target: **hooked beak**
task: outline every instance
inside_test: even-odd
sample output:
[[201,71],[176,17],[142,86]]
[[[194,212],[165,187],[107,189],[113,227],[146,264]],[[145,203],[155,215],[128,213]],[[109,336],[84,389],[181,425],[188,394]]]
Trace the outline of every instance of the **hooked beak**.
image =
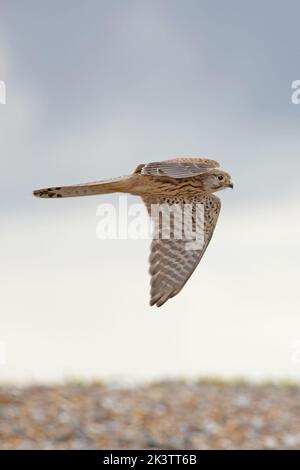
[[231,181],[228,185],[229,188],[233,189],[234,186],[232,182]]

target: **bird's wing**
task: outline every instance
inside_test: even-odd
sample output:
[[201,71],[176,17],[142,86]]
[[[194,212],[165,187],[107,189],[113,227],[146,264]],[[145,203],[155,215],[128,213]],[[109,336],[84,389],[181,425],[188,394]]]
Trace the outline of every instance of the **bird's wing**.
[[206,172],[214,168],[219,167],[219,163],[213,160],[198,158],[179,158],[158,162],[154,162],[143,165],[139,165],[136,170],[142,175],[163,176],[168,176],[174,178],[185,178],[198,175]]
[[[154,236],[151,245],[151,252],[149,260],[150,264],[151,286],[151,294],[150,305],[154,305],[161,306],[170,298],[178,294],[193,272],[201,259],[212,236],[218,217],[220,211],[221,203],[219,198],[213,195],[207,195],[198,198],[194,198],[190,201],[179,199],[172,201],[168,197],[168,203],[162,198],[158,199],[144,198],[143,199],[153,223],[154,229]],[[161,214],[165,213],[165,208],[176,206],[183,213],[184,227],[184,232],[181,225],[178,231],[178,222],[179,220],[180,225],[182,220],[179,212],[174,211],[174,215],[171,219],[169,234],[165,230],[166,225],[163,222],[163,215],[157,216],[158,204],[161,209]],[[199,240],[191,241],[191,237],[195,237],[195,231]],[[192,220],[192,225],[188,222]],[[175,222],[177,226],[175,231]],[[191,230],[194,230],[193,236]],[[179,238],[181,232],[182,238]]]

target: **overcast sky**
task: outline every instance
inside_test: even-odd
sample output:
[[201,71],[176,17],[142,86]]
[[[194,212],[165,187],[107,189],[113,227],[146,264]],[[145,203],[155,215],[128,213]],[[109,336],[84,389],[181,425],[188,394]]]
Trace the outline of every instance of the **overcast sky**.
[[[167,375],[188,376],[215,375],[255,377],[300,377],[300,362],[295,361],[295,349],[300,342],[299,243],[300,105],[291,104],[292,82],[300,78],[299,1],[249,1],[159,0],[19,1],[2,1],[0,21],[0,79],[7,83],[6,105],[0,104],[0,191],[2,212],[0,257],[1,299],[0,339],[7,347],[7,362],[0,367],[2,380],[54,380],[67,376],[92,377],[155,378]],[[117,196],[47,201],[31,198],[32,188],[92,181],[130,173],[138,163],[161,160],[181,155],[200,156],[217,159],[232,176],[236,189],[222,193],[222,213],[214,236],[201,264],[181,293],[160,309],[148,307],[149,285],[147,261],[150,241],[99,241],[96,237],[96,208],[101,201],[117,204]]]

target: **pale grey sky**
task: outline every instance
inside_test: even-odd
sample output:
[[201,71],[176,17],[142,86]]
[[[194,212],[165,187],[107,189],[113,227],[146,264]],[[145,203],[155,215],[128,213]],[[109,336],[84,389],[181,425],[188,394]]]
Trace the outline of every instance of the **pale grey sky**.
[[[291,82],[299,78],[299,2],[195,0],[52,1],[2,2],[0,22],[0,77],[7,85],[7,105],[0,105],[0,190],[2,213],[0,278],[2,282],[0,336],[7,345],[7,364],[0,367],[0,378],[44,380],[62,378],[66,374],[86,376],[156,377],[165,374],[182,375],[217,374],[250,376],[300,376],[300,366],[291,361],[291,347],[300,336],[299,263],[299,203],[300,107],[291,103]],[[96,238],[96,208],[100,200],[116,202],[116,197],[47,201],[34,200],[30,194],[34,188],[95,180],[130,173],[137,163],[163,159],[181,155],[203,155],[219,160],[225,170],[232,174],[236,190],[222,194],[223,209],[216,233],[201,264],[181,294],[160,310],[148,308],[147,241],[121,241],[101,242]]]

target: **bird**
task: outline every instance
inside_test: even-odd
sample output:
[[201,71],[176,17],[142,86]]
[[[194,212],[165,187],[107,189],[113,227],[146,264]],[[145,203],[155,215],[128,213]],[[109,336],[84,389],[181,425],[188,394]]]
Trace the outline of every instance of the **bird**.
[[190,233],[181,233],[181,237],[175,237],[175,211],[171,224],[168,237],[164,237],[164,229],[161,216],[155,217],[154,224],[156,232],[156,236],[152,238],[149,262],[150,266],[149,271],[151,277],[150,286],[150,305],[159,307],[180,292],[194,271],[201,259],[211,239],[217,222],[221,207],[221,201],[214,193],[227,188],[233,188],[231,176],[221,169],[217,161],[205,158],[187,157],[179,157],[150,163],[140,164],[136,167],[132,174],[107,180],[75,185],[51,187],[33,191],[34,196],[47,199],[107,194],[117,192],[140,196],[153,220],[152,207],[157,206],[171,207],[175,206],[183,211],[187,208],[192,222],[192,226],[196,231],[199,224],[196,215],[197,204],[202,206],[204,218],[202,243],[193,249],[187,249],[187,243],[190,239]]

